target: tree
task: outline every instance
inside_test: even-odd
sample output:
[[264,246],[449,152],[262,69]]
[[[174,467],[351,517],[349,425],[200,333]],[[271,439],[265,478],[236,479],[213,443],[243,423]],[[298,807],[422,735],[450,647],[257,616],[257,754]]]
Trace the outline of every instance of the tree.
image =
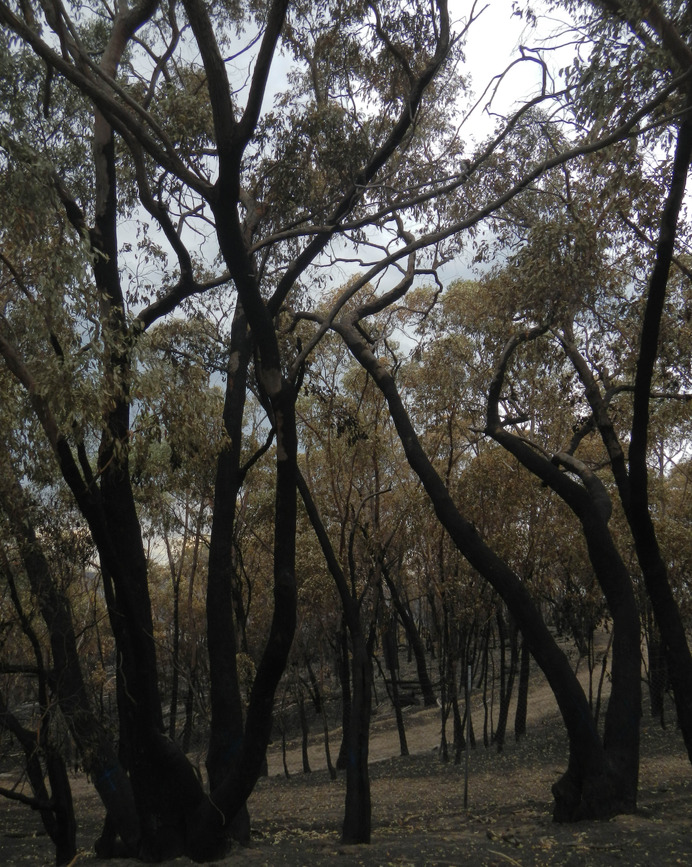
[[[377,406],[370,413],[373,389],[356,370],[353,377],[343,365],[343,348],[331,340],[323,343],[311,365],[307,387],[313,399],[301,403],[302,451],[305,468],[298,481],[301,498],[339,596],[350,641],[351,673],[348,702],[344,702],[342,751],[347,779],[343,840],[355,843],[369,842],[371,833],[371,802],[368,763],[369,736],[373,683],[373,650],[379,616],[382,576],[382,563],[378,547],[385,535],[380,523],[381,501],[386,494],[381,485],[379,461],[385,459],[379,442],[384,436]],[[316,502],[318,490],[327,506],[325,513],[331,516],[331,535]]]

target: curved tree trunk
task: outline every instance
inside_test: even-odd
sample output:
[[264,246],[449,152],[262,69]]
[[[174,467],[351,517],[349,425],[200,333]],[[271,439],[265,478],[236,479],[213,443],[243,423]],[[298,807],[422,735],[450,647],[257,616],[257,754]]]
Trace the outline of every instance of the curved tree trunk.
[[[655,265],[650,279],[640,341],[640,348],[635,379],[632,426],[629,454],[629,502],[625,507],[646,586],[664,644],[680,727],[689,756],[692,761],[692,657],[680,611],[671,589],[665,562],[659,548],[657,536],[649,508],[647,455],[649,431],[649,402],[654,370],[658,355],[659,334],[680,211],[684,197],[686,182],[692,159],[692,120],[687,113],[680,124],[669,191],[662,216]],[[692,87],[687,84],[686,111],[692,110]]]
[[[639,732],[641,713],[641,676],[639,616],[630,575],[616,548],[608,527],[612,506],[609,495],[598,477],[572,455],[560,451],[551,461],[532,447],[527,440],[511,433],[501,424],[498,407],[506,369],[513,352],[522,342],[539,337],[544,329],[538,328],[530,333],[522,333],[511,338],[502,354],[489,390],[486,432],[512,454],[531,472],[560,496],[579,519],[587,545],[589,557],[613,618],[613,658],[611,694],[605,723],[604,746],[609,763],[608,784],[603,791],[612,801],[615,811],[632,811],[636,808],[639,762]],[[580,485],[561,470],[560,465],[580,478]]]
[[568,661],[556,643],[522,581],[482,540],[473,525],[461,516],[442,481],[423,450],[388,369],[377,360],[362,334],[355,326],[356,314],[349,314],[332,325],[344,339],[356,360],[368,371],[384,395],[410,465],[423,484],[438,517],[458,549],[500,595],[525,636],[532,654],[542,669],[554,693],[568,733],[570,756],[567,772],[553,788],[555,801],[554,816],[559,822],[591,817],[607,817],[623,810],[623,804],[613,796],[610,780],[610,767],[583,691]]
[[[638,559],[663,643],[680,727],[689,757],[692,762],[692,657],[680,611],[672,591],[649,508],[647,454],[648,450],[650,394],[657,357],[660,328],[679,217],[692,156],[692,120],[686,114],[679,126],[671,181],[661,219],[655,262],[649,283],[641,335],[634,390],[632,425],[629,452],[629,469],[609,415],[607,403],[587,364],[576,348],[571,332],[568,328],[562,341],[566,352],[582,381],[595,421],[607,450],[620,497],[634,540]],[[686,111],[692,106],[692,89],[686,84]]]

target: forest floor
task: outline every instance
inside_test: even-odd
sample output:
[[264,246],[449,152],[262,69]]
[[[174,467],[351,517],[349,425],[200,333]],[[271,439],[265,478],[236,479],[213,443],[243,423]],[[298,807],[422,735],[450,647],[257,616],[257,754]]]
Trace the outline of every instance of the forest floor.
[[[535,678],[530,691],[528,732],[518,743],[509,737],[502,753],[482,745],[483,709],[479,699],[473,712],[478,744],[469,753],[468,808],[463,805],[465,765],[439,761],[440,710],[411,707],[404,715],[410,756],[399,757],[399,742],[393,714],[382,705],[373,719],[370,748],[373,813],[372,843],[367,846],[342,845],[339,841],[345,794],[344,773],[332,783],[327,772],[322,738],[315,735],[310,747],[311,774],[303,774],[299,741],[287,744],[286,762],[291,777],[284,776],[281,742],[270,747],[268,776],[260,780],[249,803],[253,829],[250,846],[236,848],[218,865],[258,865],[390,865],[495,867],[541,865],[595,867],[626,864],[630,867],[692,864],[692,771],[674,724],[664,730],[647,716],[643,719],[639,806],[636,813],[608,821],[558,825],[551,821],[551,787],[567,766],[564,730],[549,690]],[[0,799],[0,865],[50,865],[53,852],[36,816],[25,807]],[[74,776],[76,810],[80,820],[80,852],[73,863],[82,867],[99,863],[91,848],[103,818],[100,804],[85,778]],[[136,862],[118,858],[109,862],[114,867],[129,867]],[[165,863],[182,867],[193,863],[182,857]],[[338,747],[338,732],[333,732],[333,752]]]

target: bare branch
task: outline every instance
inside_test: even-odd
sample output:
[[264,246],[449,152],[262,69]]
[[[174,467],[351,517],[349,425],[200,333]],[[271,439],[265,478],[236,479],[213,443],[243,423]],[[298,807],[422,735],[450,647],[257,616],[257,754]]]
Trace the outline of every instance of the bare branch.
[[692,78],[692,71],[674,80],[655,98],[612,133],[599,140],[571,148],[553,157],[539,163],[521,179],[500,195],[463,219],[455,222],[441,230],[423,235],[382,259],[347,287],[338,298],[327,318],[331,323],[342,308],[354,295],[391,265],[414,252],[439,243],[463,231],[473,227],[497,211],[523,191],[546,172],[580,156],[596,152],[627,137],[640,135],[641,130],[633,131],[638,122],[655,107],[663,102],[682,83]]
[[0,786],[0,796],[4,797],[10,800],[14,800],[30,807],[34,810],[49,810],[53,809],[54,805],[52,801],[46,801],[37,799],[12,789],[8,789]]

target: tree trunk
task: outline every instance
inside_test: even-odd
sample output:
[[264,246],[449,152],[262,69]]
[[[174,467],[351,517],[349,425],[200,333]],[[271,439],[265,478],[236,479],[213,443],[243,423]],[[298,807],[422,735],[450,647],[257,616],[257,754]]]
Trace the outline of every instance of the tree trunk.
[[[244,806],[263,770],[272,726],[275,692],[286,665],[296,626],[297,589],[295,577],[297,451],[295,412],[295,389],[280,378],[279,370],[269,375],[264,371],[268,383],[281,383],[271,396],[274,426],[276,434],[276,480],[274,548],[274,609],[269,634],[262,658],[258,666],[250,697],[241,753],[236,764],[222,781],[200,805],[193,818],[188,836],[188,851],[195,860],[208,860],[219,857],[226,851],[227,825]],[[264,359],[271,359],[271,346],[266,348]]]
[[412,616],[408,605],[404,603],[394,581],[384,563],[382,563],[382,571],[393,603],[406,632],[408,642],[414,653],[418,678],[423,696],[424,706],[429,707],[436,703],[436,698],[428,671],[425,655],[425,649],[418,629]]
[[[603,772],[606,781],[602,788],[603,799],[609,799],[608,809],[614,812],[630,812],[636,808],[639,762],[639,732],[641,712],[641,669],[639,616],[630,575],[614,543],[608,527],[612,506],[609,494],[600,479],[584,464],[569,454],[559,451],[551,461],[532,448],[525,439],[509,432],[501,423],[498,407],[506,369],[513,352],[522,342],[539,337],[544,332],[540,328],[516,335],[508,341],[498,364],[489,390],[486,432],[519,460],[531,472],[560,496],[579,519],[587,546],[589,557],[613,618],[613,663],[611,695],[606,716],[603,744],[608,765]],[[561,470],[561,466],[580,479],[581,484]],[[596,728],[589,704],[590,721]],[[530,641],[531,634],[523,632]],[[591,798],[598,794],[592,790]]]
[[454,738],[454,765],[460,764],[462,752],[467,748],[466,739],[464,733],[464,725],[465,715],[463,719],[459,709],[458,690],[455,690],[452,703],[453,724]]
[[309,657],[306,656],[305,661],[309,682],[309,690],[315,711],[318,715],[322,713],[322,699],[320,686],[311,664]]
[[302,685],[298,684],[298,703],[299,717],[301,729],[301,748],[303,773],[311,773],[311,768],[309,762],[308,748],[309,738],[309,729],[305,707],[305,702],[302,690]]
[[345,843],[369,843],[371,835],[371,805],[368,763],[369,735],[373,683],[371,653],[362,630],[358,603],[351,595],[349,584],[339,563],[305,479],[298,473],[298,487],[309,518],[319,542],[328,567],[333,577],[343,605],[344,618],[351,638],[352,670],[352,690],[347,732],[344,737],[346,766],[346,799],[342,838]]
[[[409,756],[399,691],[398,676],[398,664],[395,665],[396,659],[394,653],[396,649],[396,633],[395,622],[392,621],[385,631],[383,638],[383,648],[390,644],[390,649],[384,653],[385,661],[388,670],[391,687],[391,699],[394,710],[400,747],[400,756]],[[391,647],[394,643],[394,652]]]
[[[678,720],[689,757],[692,762],[692,657],[680,611],[671,589],[666,564],[660,550],[649,506],[647,461],[649,430],[649,404],[654,370],[658,356],[659,335],[680,210],[684,199],[686,182],[692,159],[692,121],[687,113],[679,125],[672,175],[667,199],[662,214],[655,264],[650,278],[641,334],[633,401],[633,414],[629,453],[629,497],[623,501],[648,593],[664,645],[670,680],[675,700]],[[687,85],[685,106],[688,113],[692,107],[692,89]]]
[[345,770],[348,765],[348,747],[350,723],[352,710],[352,697],[349,664],[349,652],[345,618],[342,627],[337,635],[337,666],[342,698],[342,737],[336,767],[340,770]]
[[347,787],[344,819],[342,829],[342,841],[346,844],[370,843],[371,835],[371,802],[368,764],[369,742],[369,726],[371,714],[372,688],[372,668],[370,656],[363,634],[351,631],[353,695],[348,740]]
[[[659,352],[659,335],[680,212],[692,155],[692,121],[686,113],[679,126],[672,174],[660,226],[654,267],[650,276],[642,327],[634,390],[632,423],[629,450],[629,469],[598,383],[575,345],[571,330],[566,330],[562,343],[584,386],[586,396],[608,454],[621,501],[631,530],[646,588],[662,638],[680,727],[689,757],[692,762],[692,659],[682,618],[669,582],[666,565],[660,551],[656,532],[649,509],[648,472],[649,404],[654,371]],[[692,92],[687,85],[685,95],[686,112],[692,104]],[[615,666],[616,645],[614,641],[613,658]]]
[[190,682],[187,689],[185,703],[185,719],[181,741],[181,748],[184,753],[188,753],[190,750],[193,726],[194,698],[194,692],[192,684],[192,679],[193,673],[191,670],[190,675]]
[[331,755],[330,746],[329,731],[326,708],[322,701],[320,711],[323,725],[324,741],[325,757],[330,779],[333,781],[337,779],[337,771],[332,762]]
[[[503,749],[515,676],[518,662],[518,643],[516,627],[512,623],[507,636],[507,629],[502,613],[498,612],[497,619],[501,653],[501,664],[500,705],[497,725],[494,735],[494,740],[500,753]],[[508,639],[510,646],[510,659],[509,666],[506,665],[506,643]]]
[[516,742],[527,733],[526,732],[529,684],[530,670],[530,655],[527,642],[522,633],[522,640],[520,661],[518,691],[514,730]]
[[[47,719],[39,735],[41,743],[37,742],[36,733],[25,729],[7,707],[3,697],[0,693],[0,720],[2,727],[13,734],[21,746],[25,756],[25,769],[35,800],[33,807],[38,810],[45,830],[55,846],[55,863],[59,866],[73,863],[77,852],[76,843],[76,825],[72,795],[64,759],[52,744],[47,742],[46,732],[50,727]],[[45,784],[45,776],[49,777],[50,797]],[[41,762],[41,753],[45,761],[45,775]]]
[[[238,580],[234,570],[233,542],[237,499],[242,484],[241,459],[242,430],[251,342],[242,305],[237,303],[232,325],[223,417],[229,444],[218,455],[214,493],[214,504],[209,553],[206,607],[209,666],[211,722],[206,762],[210,788],[216,788],[237,763],[243,746],[243,712],[236,660],[237,649],[233,611],[233,589]],[[249,838],[249,819],[235,828],[236,835],[243,839]]]
[[610,785],[604,786],[610,775],[609,763],[589,710],[588,703],[568,661],[554,640],[522,581],[501,559],[484,544],[474,526],[461,516],[442,481],[425,454],[398,393],[390,371],[376,359],[361,333],[355,326],[354,314],[349,314],[332,325],[342,336],[354,356],[370,374],[384,395],[408,460],[430,498],[438,518],[459,550],[498,592],[527,639],[532,654],[544,672],[557,700],[568,733],[570,752],[568,768],[561,781],[552,788],[555,800],[554,818],[560,821],[611,816],[622,809],[622,802],[613,796]]
[[111,813],[125,844],[133,854],[139,850],[141,831],[131,783],[115,752],[110,736],[96,719],[89,705],[81,667],[69,604],[57,586],[30,519],[27,498],[14,474],[7,454],[0,448],[0,460],[2,467],[0,474],[8,487],[0,487],[0,501],[8,517],[11,528],[16,538],[31,588],[39,603],[41,615],[46,625],[51,645],[58,701],[80,754],[85,770],[90,774],[107,810]]
[[665,693],[667,682],[667,670],[665,654],[658,629],[655,623],[651,623],[647,638],[648,658],[648,682],[651,716],[659,719],[662,726],[664,726]]

